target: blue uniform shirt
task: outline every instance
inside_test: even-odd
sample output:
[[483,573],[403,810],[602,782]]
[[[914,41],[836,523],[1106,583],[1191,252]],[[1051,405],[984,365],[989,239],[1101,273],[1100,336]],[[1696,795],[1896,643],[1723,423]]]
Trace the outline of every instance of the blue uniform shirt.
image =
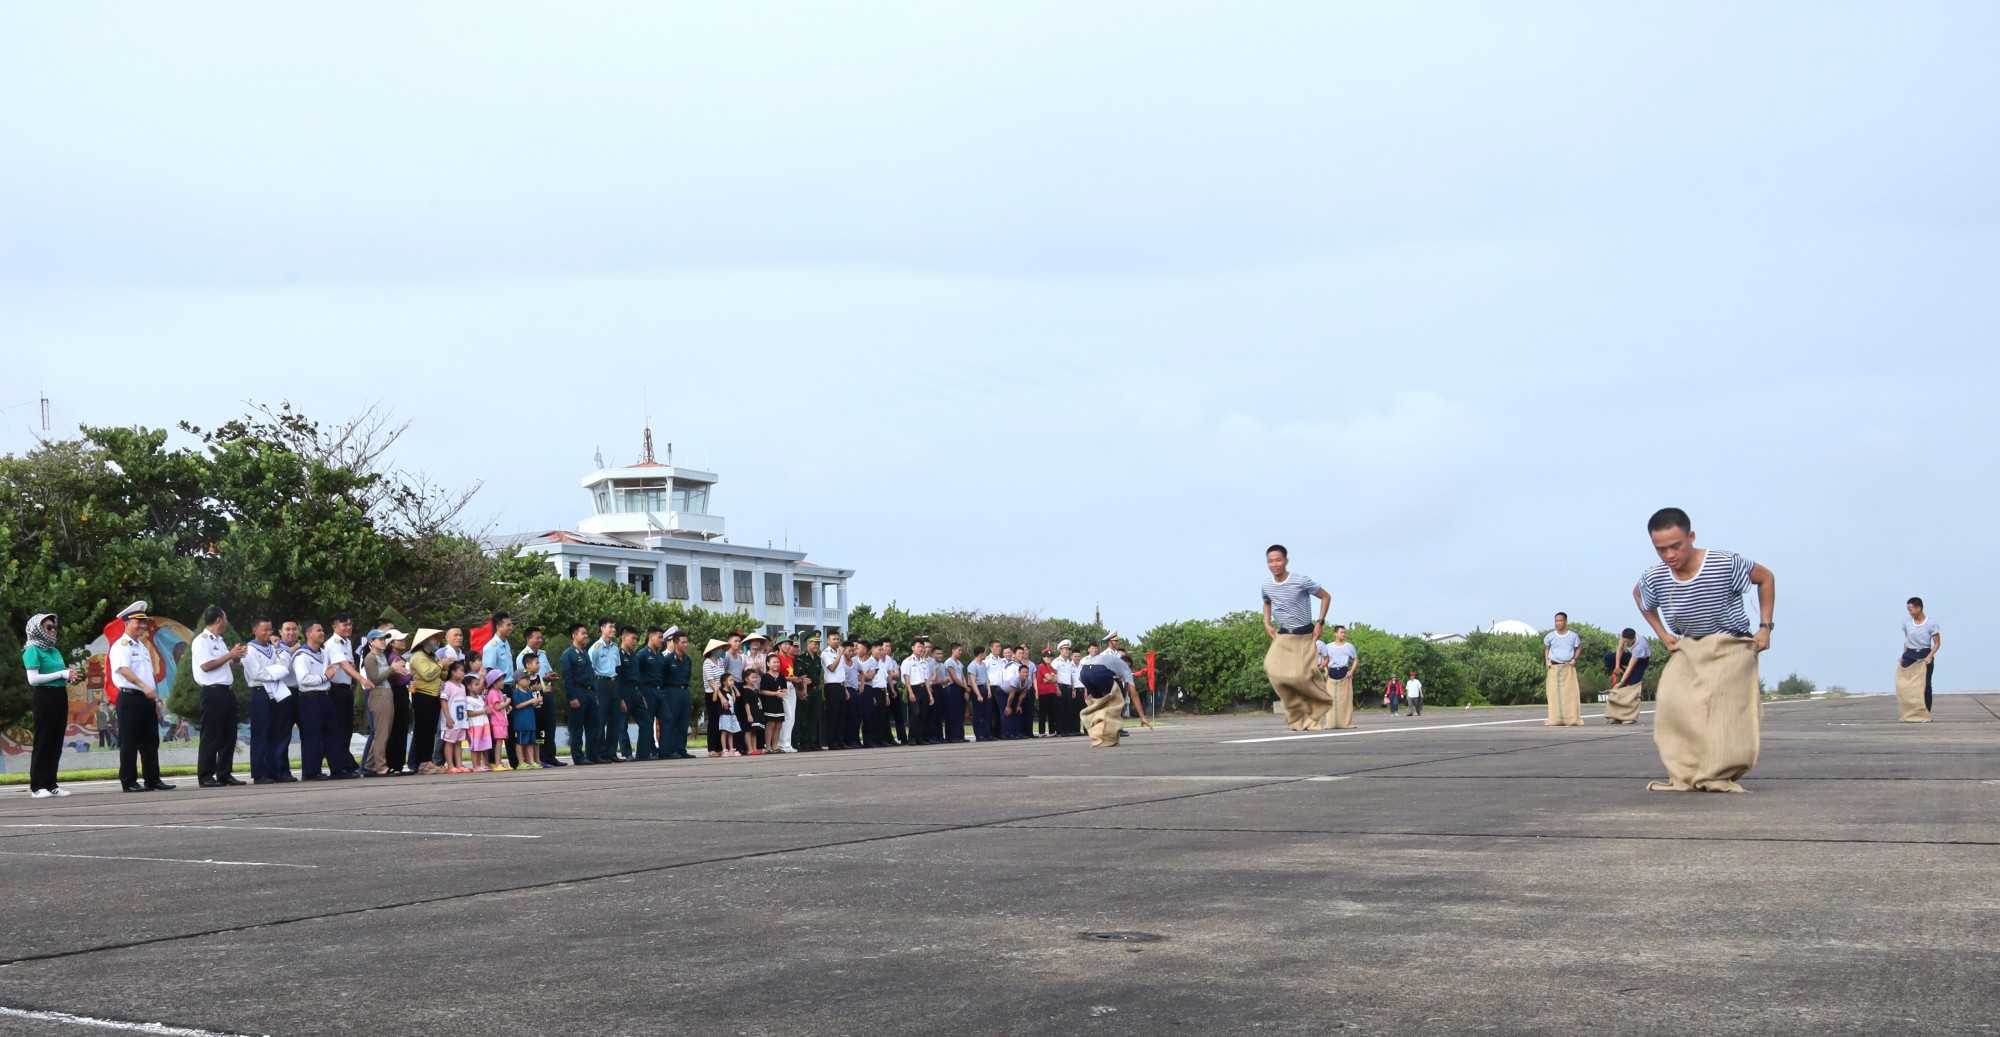
[[667,653],[656,651],[650,647],[643,647],[633,655],[631,666],[634,671],[637,685],[645,689],[659,689],[665,686]]
[[636,655],[619,646],[614,649],[618,653],[615,673],[619,687],[624,690],[637,690],[641,685],[641,678]]
[[664,670],[663,683],[665,687],[685,689],[689,687],[693,671],[693,659],[688,656],[669,652],[662,656]]
[[482,651],[481,662],[485,670],[497,670],[503,673],[510,686],[515,676],[515,664],[511,646],[505,639],[495,637],[487,642]]
[[588,656],[585,650],[572,646],[564,651],[560,659],[561,678],[565,687],[565,693],[569,698],[577,699],[590,694],[594,684],[594,672]]
[[616,643],[599,639],[589,647],[589,660],[595,677],[616,678],[623,654],[621,649]]

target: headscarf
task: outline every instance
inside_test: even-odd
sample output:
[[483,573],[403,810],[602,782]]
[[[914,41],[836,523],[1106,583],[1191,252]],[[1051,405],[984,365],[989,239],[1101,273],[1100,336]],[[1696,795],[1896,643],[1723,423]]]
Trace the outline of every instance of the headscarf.
[[44,621],[55,619],[55,614],[48,613],[34,615],[27,623],[26,632],[27,641],[32,645],[51,650],[57,650],[56,640],[42,629]]

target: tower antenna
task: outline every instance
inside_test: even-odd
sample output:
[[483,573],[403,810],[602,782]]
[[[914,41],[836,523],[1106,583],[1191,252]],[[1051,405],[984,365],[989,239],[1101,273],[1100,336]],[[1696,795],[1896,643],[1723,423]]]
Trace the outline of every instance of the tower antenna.
[[650,464],[655,463],[655,455],[650,426],[649,387],[642,386],[642,411],[644,423],[641,464]]

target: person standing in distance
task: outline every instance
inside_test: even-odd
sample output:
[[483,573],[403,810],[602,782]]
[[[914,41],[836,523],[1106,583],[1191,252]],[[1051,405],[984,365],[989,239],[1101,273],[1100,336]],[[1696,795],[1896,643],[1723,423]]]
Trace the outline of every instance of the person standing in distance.
[[212,788],[246,784],[232,776],[233,756],[236,744],[237,716],[233,664],[245,657],[247,650],[243,645],[228,646],[221,634],[228,622],[225,612],[219,606],[211,605],[203,612],[203,630],[195,639],[192,664],[193,676],[200,689],[201,719],[197,762],[199,787]]
[[[543,702],[534,708],[536,729],[539,739],[538,762],[542,768],[561,767],[566,765],[558,756],[555,740],[555,696],[544,687]],[[516,673],[526,669],[525,658],[534,657],[538,660],[539,676],[545,685],[552,680],[560,682],[562,676],[553,666],[544,649],[546,639],[541,626],[527,628],[525,635],[525,646],[515,657]]]
[[693,759],[687,748],[687,739],[691,718],[692,700],[690,686],[693,676],[693,661],[688,652],[688,635],[675,625],[666,630],[665,642],[670,650],[664,659],[665,676],[661,712],[658,719],[661,755],[667,759]]
[[57,784],[63,737],[67,730],[69,713],[68,686],[76,672],[64,665],[57,643],[58,623],[55,614],[36,614],[28,620],[22,660],[32,695],[34,722],[30,769],[31,794],[36,799],[71,795]]
[[821,745],[828,750],[846,749],[844,733],[847,703],[846,682],[846,656],[839,632],[828,632],[820,655],[823,689],[821,723]]
[[1332,642],[1324,645],[1321,651],[1330,691],[1334,699],[1328,725],[1329,729],[1350,729],[1355,727],[1352,717],[1354,707],[1353,690],[1355,669],[1358,663],[1358,651],[1355,645],[1345,639],[1347,632],[1344,624],[1334,627]]
[[335,612],[329,620],[329,635],[324,643],[323,652],[333,669],[328,687],[329,727],[326,740],[329,770],[333,778],[354,779],[361,775],[361,766],[351,753],[351,742],[354,731],[354,683],[360,683],[365,691],[373,689],[373,682],[360,672],[356,664],[355,648],[351,640],[353,625],[351,618],[345,612]]
[[572,623],[569,630],[571,645],[560,656],[561,681],[567,700],[568,737],[572,765],[597,764],[601,731],[596,719],[596,703],[595,674],[588,647],[588,626],[582,623]]
[[[1309,577],[1289,571],[1288,549],[1275,543],[1267,549],[1266,558],[1271,577],[1262,586],[1262,611],[1265,629],[1271,642],[1264,660],[1264,671],[1285,708],[1287,726],[1294,730],[1321,730],[1334,703],[1319,662],[1318,642],[1331,601],[1331,594]],[[1311,599],[1319,599],[1318,619],[1313,619]]]
[[[1760,746],[1761,708],[1757,654],[1769,649],[1775,603],[1775,576],[1768,568],[1731,552],[1697,547],[1688,514],[1679,508],[1663,508],[1652,515],[1646,527],[1660,563],[1643,571],[1634,593],[1635,601],[1670,655],[1656,692],[1654,737],[1670,780],[1648,784],[1652,790],[1746,792],[1736,780],[1755,767]],[[1741,596],[1753,584],[1758,591],[1761,620],[1753,632]]]
[[1420,716],[1422,712],[1423,685],[1416,672],[1413,670],[1408,673],[1408,679],[1404,686],[1405,699],[1409,703],[1411,716]]
[[[130,605],[117,616],[124,621],[124,633],[111,647],[108,661],[115,685],[120,761],[120,782],[124,792],[165,791],[176,787],[161,780],[158,757],[160,705],[149,638],[153,628],[148,614],[149,603],[142,600]],[[139,782],[143,767],[144,783]]]
[[666,645],[666,630],[652,625],[647,631],[645,644],[634,653],[630,665],[635,675],[637,688],[635,700],[639,706],[635,720],[639,729],[634,758],[642,761],[662,758],[661,749],[655,733],[658,720],[664,710],[666,659],[670,653]]
[[1545,635],[1545,694],[1548,710],[1545,726],[1582,726],[1575,662],[1581,645],[1581,635],[1568,628],[1568,618],[1566,612],[1557,612],[1554,617],[1554,629]]
[[1908,618],[1903,622],[1904,650],[1901,656],[1900,667],[1906,669],[1921,661],[1924,666],[1922,699],[1926,714],[1932,709],[1933,693],[1932,680],[1936,656],[1941,649],[1941,629],[1936,620],[1926,616],[1922,597],[1910,597],[1906,603]]
[[625,727],[622,703],[618,686],[618,671],[623,658],[618,642],[618,623],[609,616],[598,619],[599,638],[589,647],[588,656],[593,675],[594,708],[591,714],[597,733],[591,757],[593,763],[617,762],[616,746]]

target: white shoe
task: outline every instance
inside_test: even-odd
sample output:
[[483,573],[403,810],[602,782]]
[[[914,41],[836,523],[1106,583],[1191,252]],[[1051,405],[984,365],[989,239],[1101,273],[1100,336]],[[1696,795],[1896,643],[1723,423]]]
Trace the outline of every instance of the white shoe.
[[52,790],[52,795],[58,797],[65,797],[72,794],[67,790],[59,787]]
[[32,798],[50,798],[54,796],[54,792],[47,789],[34,789],[32,792]]
[[795,753],[799,751],[794,747],[784,746],[781,751],[785,753]]

